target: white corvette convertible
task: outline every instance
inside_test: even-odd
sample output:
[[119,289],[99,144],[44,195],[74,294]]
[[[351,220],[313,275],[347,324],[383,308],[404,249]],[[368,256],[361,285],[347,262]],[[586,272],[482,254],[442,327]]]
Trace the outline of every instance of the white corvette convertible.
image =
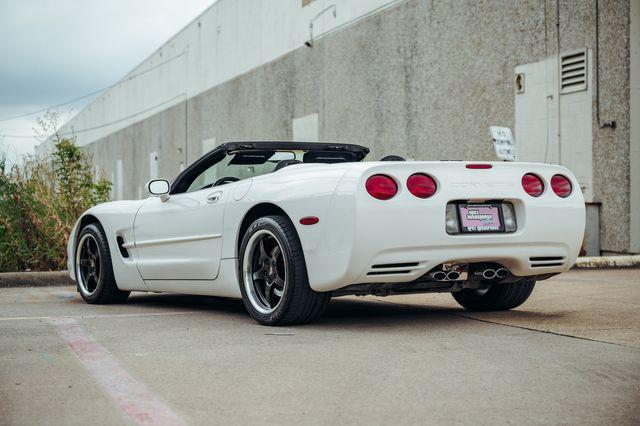
[[573,174],[562,166],[528,163],[446,161],[406,161],[394,156],[375,162],[361,162],[370,150],[360,145],[282,142],[243,142],[223,144],[202,157],[172,180],[153,179],[146,186],[152,197],[143,200],[110,202],[90,208],[77,221],[68,244],[68,268],[83,299],[89,303],[122,303],[132,291],[167,292],[241,298],[252,318],[265,325],[307,323],[321,316],[333,295],[382,295],[449,291],[464,308],[472,310],[506,310],[522,305],[531,293],[536,282],[569,269],[576,260],[583,237],[585,210],[580,187]]

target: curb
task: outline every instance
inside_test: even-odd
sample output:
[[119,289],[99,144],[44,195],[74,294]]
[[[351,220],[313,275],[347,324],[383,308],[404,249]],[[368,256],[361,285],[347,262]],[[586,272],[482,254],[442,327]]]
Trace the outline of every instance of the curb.
[[[0,288],[21,287],[37,287],[60,286],[74,286],[77,284],[69,278],[68,271],[48,271],[46,272],[18,272],[0,273]],[[619,256],[583,257],[578,258],[572,269],[596,269],[619,268],[640,268],[640,255],[623,255]]]
[[617,268],[635,268],[640,267],[640,255],[623,255],[619,256],[611,256],[589,257],[579,257],[572,269],[594,269]]
[[45,272],[18,272],[0,273],[0,288],[21,287],[36,287],[59,286],[66,286],[75,285],[75,282],[71,280],[67,271],[49,271]]

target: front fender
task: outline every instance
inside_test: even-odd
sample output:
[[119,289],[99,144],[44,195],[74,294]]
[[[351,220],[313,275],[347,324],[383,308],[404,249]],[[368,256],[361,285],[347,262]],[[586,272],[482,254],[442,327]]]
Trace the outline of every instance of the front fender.
[[140,207],[146,200],[138,201],[121,201],[105,203],[92,207],[81,215],[71,231],[67,245],[67,266],[70,278],[77,282],[74,263],[77,240],[83,224],[97,221],[104,231],[108,242],[115,280],[119,289],[124,290],[148,290],[137,269],[137,256],[134,247],[129,250],[130,256],[125,260],[118,249],[117,237],[122,236],[125,242],[134,242],[133,225],[135,217]]
[[70,278],[74,281],[76,281],[75,267],[74,265],[75,253],[75,249],[78,231],[79,224],[82,218],[86,213],[77,220],[72,229],[70,233],[66,248],[67,254],[67,269],[69,273]]

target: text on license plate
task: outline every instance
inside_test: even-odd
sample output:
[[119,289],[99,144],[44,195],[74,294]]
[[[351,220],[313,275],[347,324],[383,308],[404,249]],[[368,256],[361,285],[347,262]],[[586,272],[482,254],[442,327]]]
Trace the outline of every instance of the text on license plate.
[[501,221],[501,213],[499,205],[494,204],[459,204],[459,213],[461,228],[462,232],[500,232],[505,230]]

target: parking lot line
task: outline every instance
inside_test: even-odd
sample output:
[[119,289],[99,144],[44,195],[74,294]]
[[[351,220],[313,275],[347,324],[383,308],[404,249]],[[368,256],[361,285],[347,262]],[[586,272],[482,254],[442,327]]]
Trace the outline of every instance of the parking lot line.
[[112,399],[113,398],[122,412],[137,424],[170,424],[175,425],[186,424],[179,416],[150,393],[144,384],[138,381],[132,376],[98,343],[92,338],[86,334],[75,318],[52,318],[48,321],[54,325],[57,333],[66,343],[70,350]]
[[199,313],[202,311],[181,311],[177,312],[163,312],[141,313],[111,314],[78,315],[74,316],[34,316],[12,317],[6,317],[4,318],[0,317],[0,321],[36,320],[50,320],[73,319],[82,319],[105,318],[130,317],[160,316],[185,315]]

